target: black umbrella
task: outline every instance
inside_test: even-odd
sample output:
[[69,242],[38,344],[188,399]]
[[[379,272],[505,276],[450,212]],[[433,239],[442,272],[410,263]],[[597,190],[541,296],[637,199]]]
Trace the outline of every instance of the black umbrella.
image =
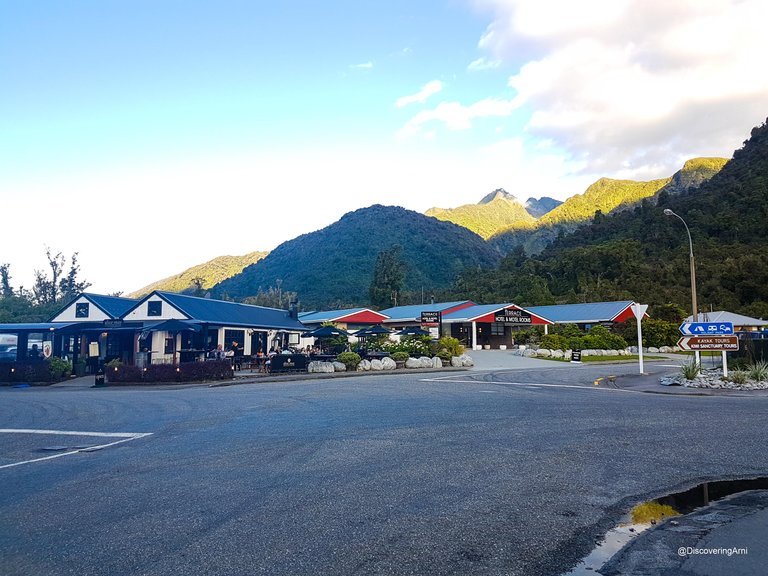
[[425,330],[418,326],[410,326],[402,329],[395,334],[402,336],[408,335],[421,336],[426,335],[430,335],[430,332]]
[[192,323],[188,321],[173,319],[168,319],[157,324],[146,327],[145,330],[176,332],[187,331],[199,331],[203,328],[198,324]]
[[355,336],[360,337],[384,335],[388,335],[392,333],[389,329],[380,325],[375,325],[370,327],[361,329],[355,333]]
[[324,325],[303,334],[303,337],[326,338],[330,338],[342,336],[349,336],[350,334],[346,331],[340,328],[328,325]]

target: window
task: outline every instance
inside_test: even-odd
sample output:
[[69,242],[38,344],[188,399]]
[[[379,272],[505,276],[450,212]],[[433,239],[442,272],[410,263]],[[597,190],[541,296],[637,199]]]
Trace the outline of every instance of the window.
[[175,338],[165,338],[164,354],[173,354],[175,351]]
[[149,301],[147,311],[148,316],[162,316],[162,301]]
[[89,303],[76,303],[75,318],[89,318]]
[[505,325],[502,323],[491,323],[491,335],[496,336],[504,336],[505,329]]

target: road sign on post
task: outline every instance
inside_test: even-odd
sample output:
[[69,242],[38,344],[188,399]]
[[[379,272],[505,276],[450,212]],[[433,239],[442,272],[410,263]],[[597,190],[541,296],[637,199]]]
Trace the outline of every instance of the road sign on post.
[[642,333],[641,322],[648,308],[648,305],[643,305],[635,303],[631,307],[633,313],[637,321],[638,354],[639,356],[639,370],[642,375],[644,373],[643,358]]
[[682,350],[691,351],[737,351],[739,348],[739,340],[737,336],[696,336],[692,337],[688,336],[679,339],[677,344]]
[[685,336],[727,335],[734,335],[734,325],[730,322],[692,322],[688,323],[683,323],[678,330]]

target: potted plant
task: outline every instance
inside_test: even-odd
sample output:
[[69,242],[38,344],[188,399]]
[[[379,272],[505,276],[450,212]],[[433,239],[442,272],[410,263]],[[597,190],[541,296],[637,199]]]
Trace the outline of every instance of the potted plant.
[[392,353],[391,357],[396,362],[396,368],[400,369],[405,367],[405,362],[409,359],[410,355],[406,352],[402,351],[399,351]]

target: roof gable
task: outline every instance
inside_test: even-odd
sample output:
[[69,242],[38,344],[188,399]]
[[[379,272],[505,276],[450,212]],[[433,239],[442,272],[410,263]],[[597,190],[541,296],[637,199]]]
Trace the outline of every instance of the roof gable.
[[551,320],[556,323],[587,323],[608,322],[612,321],[621,322],[633,316],[630,308],[634,301],[616,301],[608,302],[584,303],[530,307],[528,310]]
[[[51,322],[72,321],[101,321],[107,319],[118,319],[139,301],[135,299],[102,295],[83,292],[77,296],[61,309],[51,318]],[[78,316],[78,304],[89,304],[86,316]],[[84,310],[81,306],[80,310]]]

